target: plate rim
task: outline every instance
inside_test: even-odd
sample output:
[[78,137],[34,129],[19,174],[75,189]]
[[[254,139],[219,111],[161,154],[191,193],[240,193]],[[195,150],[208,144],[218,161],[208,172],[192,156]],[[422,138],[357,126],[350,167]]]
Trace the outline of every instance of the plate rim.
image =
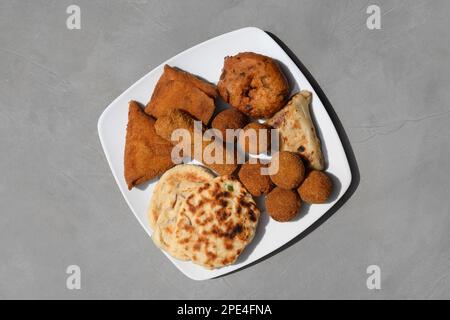
[[321,214],[318,218],[305,226],[301,231],[290,237],[279,246],[260,257],[241,266],[233,270],[225,271],[221,274],[209,276],[205,274],[197,276],[187,272],[178,265],[172,261],[167,253],[161,250],[169,259],[176,268],[186,276],[191,279],[196,281],[200,281],[212,279],[224,276],[227,274],[236,272],[258,262],[269,254],[282,247],[303,233],[314,224],[329,211],[333,209],[345,195],[347,193],[353,179],[350,164],[340,136],[333,121],[313,85],[285,50],[266,32],[258,27],[249,26],[221,34],[197,44],[175,55],[161,63],[145,74],[126,89],[105,108],[100,115],[97,124],[97,129],[101,145],[111,172],[119,189],[129,208],[141,226],[151,238],[151,234],[138,216],[121,186],[118,175],[113,168],[110,154],[107,148],[105,148],[105,140],[102,128],[106,117],[113,105],[142,82],[150,74],[176,58],[210,42],[219,40],[220,38],[244,31],[253,31],[264,35],[272,44],[280,49],[285,55],[288,60],[296,67],[298,71],[306,80],[311,87],[316,97],[320,102],[323,107],[326,114],[332,124],[332,128],[338,138],[341,155],[345,161],[342,175],[345,175],[345,181],[341,181],[341,195],[337,198],[332,206]]

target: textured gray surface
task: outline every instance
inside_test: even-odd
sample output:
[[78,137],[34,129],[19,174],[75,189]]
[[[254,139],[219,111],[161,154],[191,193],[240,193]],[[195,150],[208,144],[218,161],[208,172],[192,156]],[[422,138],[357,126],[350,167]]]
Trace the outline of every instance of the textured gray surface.
[[[382,13],[382,30],[370,31],[365,26],[367,1],[145,1],[75,1],[82,9],[82,30],[66,30],[66,8],[72,1],[0,0],[0,298],[364,298],[450,298],[450,128],[450,46],[450,1],[379,1]],[[166,59],[204,40],[244,26],[256,26],[271,32],[283,41],[317,80],[342,124],[359,168],[350,198],[334,214],[299,241],[254,266],[225,277],[205,282],[195,282],[186,278],[156,249],[129,210],[114,181],[100,146],[96,126],[99,115],[112,100],[139,78]],[[65,268],[73,263],[82,268],[82,290],[67,291]],[[380,265],[382,273],[382,290],[372,292],[366,288],[366,267],[372,264]]]

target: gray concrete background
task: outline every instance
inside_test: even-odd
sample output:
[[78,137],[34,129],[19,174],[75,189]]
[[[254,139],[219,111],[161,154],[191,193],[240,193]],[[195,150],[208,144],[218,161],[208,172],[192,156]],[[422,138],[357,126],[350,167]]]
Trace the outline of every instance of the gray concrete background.
[[[74,1],[0,0],[0,298],[176,298],[360,298],[364,299],[397,298],[450,298],[450,128],[450,38],[450,1],[349,1],[145,1]],[[96,126],[99,115],[110,102],[139,78],[168,58],[202,41],[245,26],[257,26],[276,35],[305,66],[318,82],[343,128],[342,135],[351,158],[356,179],[347,201],[306,235],[283,250],[247,269],[222,278],[204,282],[194,282],[185,277],[156,249],[129,210],[114,181],[100,146]],[[366,7],[374,3],[381,6],[383,30],[371,31],[366,28]],[[82,290],[67,291],[65,268],[73,263],[82,268]],[[366,267],[379,264],[382,272],[382,290],[372,292],[366,288]],[[74,3],[82,8],[82,30],[66,30],[67,6]]]

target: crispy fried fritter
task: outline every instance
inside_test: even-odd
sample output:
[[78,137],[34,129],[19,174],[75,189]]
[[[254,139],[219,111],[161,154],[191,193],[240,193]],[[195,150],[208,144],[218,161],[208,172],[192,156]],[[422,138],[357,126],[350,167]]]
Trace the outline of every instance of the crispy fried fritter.
[[182,81],[191,83],[194,86],[199,89],[210,97],[216,99],[218,95],[217,89],[215,85],[197,77],[192,74],[182,70],[178,68],[172,67],[168,65],[164,65],[164,72],[159,82],[164,82],[172,80]]
[[329,198],[331,194],[333,189],[333,185],[332,181],[328,175],[324,172],[314,170],[309,173],[304,181],[298,189],[298,192],[302,200],[307,203],[314,204],[321,204],[326,202]]
[[146,108],[146,112],[157,118],[168,114],[174,109],[181,109],[186,111],[206,124],[208,123],[214,112],[215,107],[214,100],[209,97],[203,92],[189,83],[175,80],[171,80],[156,87],[153,93],[152,98]]
[[290,221],[296,217],[301,207],[301,199],[295,191],[283,189],[276,187],[267,195],[266,200],[266,208],[270,216],[275,220],[281,222],[286,222]]
[[239,140],[240,145],[244,152],[251,154],[259,154],[266,153],[270,150],[271,146],[271,129],[268,125],[256,122],[251,122],[243,128],[240,135]]
[[135,186],[150,180],[163,173],[174,165],[171,158],[172,145],[157,135],[154,126],[155,120],[146,114],[141,108],[138,103],[134,101],[130,101],[129,108],[128,122],[125,147],[124,162],[124,175],[129,191]]
[[217,96],[217,91],[215,86],[188,73],[171,67],[166,65],[163,73],[154,89],[150,102],[146,106],[145,112],[157,118],[168,114],[172,109],[183,109],[205,124],[208,124],[215,110],[215,106],[214,101]]
[[273,160],[279,168],[276,173],[270,176],[271,180],[279,187],[285,189],[293,189],[298,187],[304,178],[305,172],[305,168],[300,156],[295,153],[285,151],[281,151],[273,156]]
[[[209,158],[207,154],[205,158],[205,148],[217,142],[203,141],[203,147],[202,151],[203,155],[203,159],[197,158],[196,159],[203,162],[205,166],[206,166],[214,171],[220,176],[232,175],[236,171],[239,166],[237,163],[236,148],[229,152],[226,148],[226,143],[222,143],[218,142],[215,147],[216,150],[220,150],[222,147],[222,159],[219,158],[219,162],[213,162],[206,160]],[[215,159],[215,152],[211,152],[211,156]]]
[[249,120],[247,116],[241,112],[234,108],[228,108],[221,112],[213,119],[212,124],[212,128],[219,129],[222,134],[224,142],[227,141],[226,136],[226,129],[234,129],[234,130],[243,128],[247,124]]
[[[171,110],[171,112],[164,116],[159,117],[156,121],[155,126],[156,133],[167,141],[172,142],[171,139],[173,131],[177,129],[184,129],[188,131],[191,135],[191,141],[193,142],[194,134],[194,122],[196,119],[186,112],[182,110],[178,109]],[[199,128],[199,133],[203,133],[205,128],[202,124]],[[201,125],[200,121],[197,122]]]
[[268,166],[261,163],[258,159],[258,162],[254,164],[248,162],[242,165],[239,171],[238,175],[240,180],[251,194],[256,197],[269,193],[272,187],[271,181],[268,175],[261,175],[261,168]]
[[231,105],[249,116],[256,118],[269,118],[283,107],[289,94],[289,85],[287,80],[280,67],[276,61],[266,56],[250,52],[246,52],[231,56],[225,58],[224,65],[218,86],[219,93],[224,100]]
[[[195,133],[194,128],[194,118],[186,112],[178,109],[173,109],[168,115],[160,117],[156,122],[156,132],[162,137],[176,146],[181,141],[171,141],[172,132],[177,129],[185,129],[189,131],[191,138],[190,145],[183,156],[188,156],[202,162],[208,167],[216,172],[220,175],[230,175],[235,172],[238,166],[237,163],[237,154],[235,149],[231,155],[226,148],[226,144],[221,141],[208,141],[203,141],[202,131],[196,131],[199,133],[194,136]],[[216,153],[215,150],[221,150],[223,157],[218,162],[214,162]],[[201,142],[197,151],[194,147],[195,139]],[[211,158],[204,159],[204,155],[211,155]],[[213,151],[211,152],[205,152],[206,148]],[[227,158],[231,159],[231,163],[227,163]]]

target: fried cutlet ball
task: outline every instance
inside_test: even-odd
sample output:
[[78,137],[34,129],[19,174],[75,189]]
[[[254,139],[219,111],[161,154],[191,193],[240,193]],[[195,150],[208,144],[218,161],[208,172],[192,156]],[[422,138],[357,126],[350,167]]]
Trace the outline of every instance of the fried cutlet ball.
[[329,198],[332,192],[333,186],[332,180],[326,173],[319,171],[314,170],[309,173],[304,181],[298,189],[298,192],[302,200],[307,203],[314,204],[321,204],[326,202]]
[[262,164],[258,159],[256,163],[247,162],[242,165],[238,175],[240,180],[246,188],[253,196],[257,197],[270,192],[272,185],[269,175],[263,175],[260,170],[268,165]]
[[251,52],[246,52],[231,56],[225,58],[224,65],[218,86],[219,93],[224,100],[231,105],[246,114],[254,118],[268,118],[272,116],[284,106],[289,93],[289,85],[286,78],[277,62],[269,57]]
[[[219,176],[223,176],[232,175],[238,169],[239,165],[237,159],[237,155],[235,145],[233,150],[228,150],[227,144],[220,141],[203,141],[201,152],[202,152],[201,158],[196,156],[194,153],[194,158],[199,161],[203,162],[206,166],[216,172]],[[222,158],[215,162],[215,158],[216,154],[215,151],[210,152],[210,150],[220,150],[222,147]]]
[[304,179],[305,171],[305,167],[299,155],[295,153],[286,151],[281,151],[273,156],[275,168],[278,166],[278,170],[273,174],[270,177],[273,183],[274,183],[279,187],[285,189],[294,189],[298,187]]
[[301,207],[301,199],[295,191],[283,189],[276,187],[267,195],[265,204],[268,212],[271,217],[275,220],[281,222],[286,222],[290,221],[295,218],[299,211]]
[[247,153],[252,154],[257,154],[266,153],[270,150],[271,142],[271,129],[268,125],[256,122],[251,122],[243,128],[238,139],[242,149]]
[[[173,109],[168,114],[157,119],[155,126],[156,133],[164,139],[171,142],[175,146],[179,144],[186,148],[181,151],[182,155],[193,158],[203,163],[220,175],[230,175],[235,172],[238,167],[236,151],[234,149],[231,155],[225,144],[221,141],[203,141],[203,131],[205,128],[199,123],[198,131],[193,130],[195,125],[194,123],[195,119],[188,113],[179,109]],[[171,141],[171,138],[173,131],[178,129],[184,129],[188,131],[190,135],[190,141],[184,143],[180,140]],[[215,151],[221,148],[224,148],[221,150],[222,158],[215,162]],[[200,148],[195,148],[195,139],[200,144]],[[230,158],[232,163],[226,163]],[[185,137],[183,136],[178,138],[181,139]]]
[[218,129],[222,134],[224,141],[227,141],[226,136],[226,129],[232,129],[234,130],[243,128],[249,121],[247,116],[241,112],[234,108],[229,108],[217,114],[217,115],[212,122],[212,128]]

